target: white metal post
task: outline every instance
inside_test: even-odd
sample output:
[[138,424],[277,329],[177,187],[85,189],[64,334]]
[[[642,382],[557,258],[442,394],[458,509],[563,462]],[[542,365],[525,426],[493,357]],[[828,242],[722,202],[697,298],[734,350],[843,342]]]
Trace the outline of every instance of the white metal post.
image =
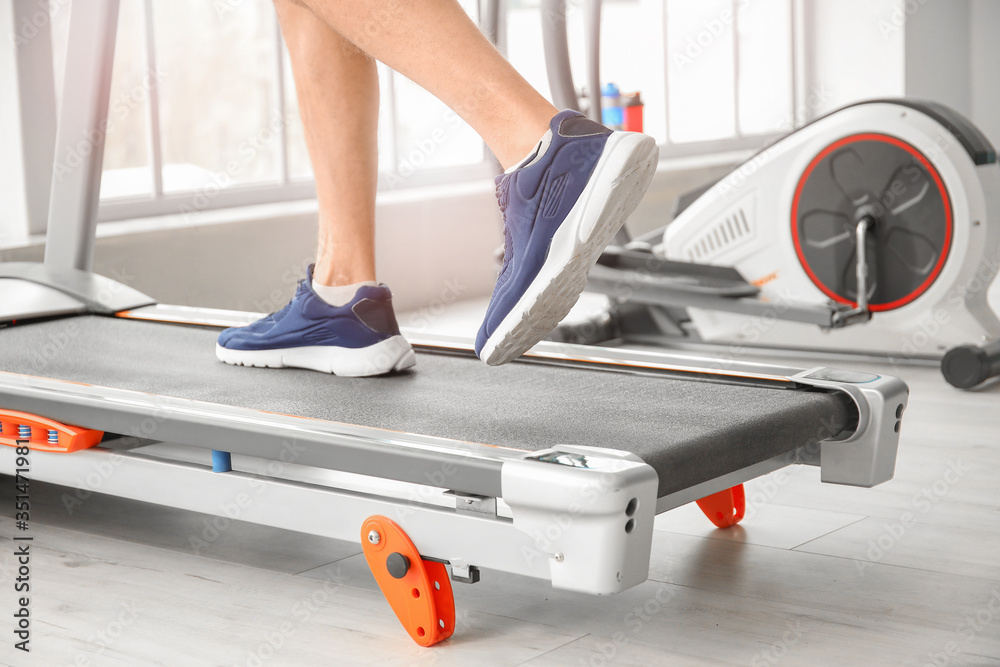
[[0,195],[7,204],[5,208],[11,219],[0,223],[0,241],[26,238],[28,234],[44,234],[48,213],[48,203],[55,138],[55,97],[52,62],[51,17],[48,7],[31,0],[15,0],[0,13],[0,32],[5,38],[0,57],[0,79],[6,89],[16,91],[16,95],[5,95],[0,101],[0,154],[6,157],[0,167]]
[[45,264],[55,269],[72,268],[87,271],[92,269],[97,217],[119,6],[119,0],[89,0],[85,3],[72,3],[71,9],[64,82],[58,120],[45,256]]

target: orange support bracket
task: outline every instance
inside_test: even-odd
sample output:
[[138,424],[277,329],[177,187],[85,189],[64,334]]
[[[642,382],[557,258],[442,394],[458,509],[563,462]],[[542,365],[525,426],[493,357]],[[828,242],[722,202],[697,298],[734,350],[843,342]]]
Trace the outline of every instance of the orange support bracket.
[[362,547],[369,566],[379,586],[397,617],[415,642],[427,648],[450,637],[455,630],[455,610],[453,592],[447,570],[443,563],[424,560],[402,528],[386,517],[374,515],[364,521],[361,533]]
[[31,450],[50,452],[72,452],[93,447],[101,443],[104,433],[100,431],[67,425],[50,419],[22,412],[0,409],[0,445],[19,446],[18,441],[28,440],[28,446]]
[[743,519],[745,512],[745,495],[744,488],[741,484],[696,501],[698,505],[706,516],[719,528],[727,528],[737,524]]

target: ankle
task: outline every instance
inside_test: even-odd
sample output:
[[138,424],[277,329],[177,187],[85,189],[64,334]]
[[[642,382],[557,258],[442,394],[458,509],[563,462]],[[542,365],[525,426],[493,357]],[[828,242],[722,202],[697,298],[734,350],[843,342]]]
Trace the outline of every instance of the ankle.
[[329,263],[318,258],[313,269],[313,283],[326,287],[334,287],[345,286],[368,282],[376,282],[375,270],[371,268],[344,267],[342,263]]
[[503,168],[507,171],[530,156],[537,146],[539,142],[549,130],[550,121],[559,112],[553,106],[550,114],[548,108],[532,115],[530,121],[521,123],[516,132],[512,132],[505,144],[502,151],[497,151],[497,158]]
[[341,307],[351,302],[354,298],[361,287],[366,286],[376,287],[378,283],[374,281],[364,281],[346,285],[328,286],[317,283],[314,278],[311,286],[315,294],[323,301],[332,306]]

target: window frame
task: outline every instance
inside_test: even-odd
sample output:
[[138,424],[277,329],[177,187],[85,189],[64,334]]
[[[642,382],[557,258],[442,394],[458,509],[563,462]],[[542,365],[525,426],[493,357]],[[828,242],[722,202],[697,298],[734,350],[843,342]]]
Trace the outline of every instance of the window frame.
[[[164,193],[163,189],[161,140],[157,84],[154,79],[150,87],[146,122],[151,194],[101,199],[98,211],[98,223],[138,218],[182,214],[262,204],[302,200],[315,197],[315,185],[313,179],[293,178],[289,175],[288,137],[283,127],[278,130],[279,175],[277,180],[222,188],[211,185],[194,190]],[[482,161],[467,165],[421,169],[404,177],[398,173],[399,155],[396,135],[395,72],[386,68],[383,78],[383,109],[389,114],[388,131],[379,138],[390,146],[393,164],[379,169],[379,191],[463,183],[491,178],[497,173],[498,165],[486,151]],[[663,77],[667,140],[660,144],[661,160],[715,155],[757,149],[784,133],[746,134],[741,131],[739,117],[740,51],[737,25],[740,0],[729,0],[734,14],[730,26],[733,37],[734,137],[694,142],[671,142],[669,138],[670,125],[669,98],[670,93],[669,66],[665,64]],[[807,120],[796,113],[803,90],[802,0],[783,0],[789,3],[791,46],[791,116],[793,129]],[[275,84],[271,104],[273,113],[285,114],[287,52],[284,46],[279,25],[274,16],[272,34],[274,59],[272,69]],[[143,0],[146,71],[156,71],[152,0]],[[664,59],[669,52],[667,38],[668,13],[665,1],[662,24]],[[506,31],[501,27],[500,49],[504,46]]]

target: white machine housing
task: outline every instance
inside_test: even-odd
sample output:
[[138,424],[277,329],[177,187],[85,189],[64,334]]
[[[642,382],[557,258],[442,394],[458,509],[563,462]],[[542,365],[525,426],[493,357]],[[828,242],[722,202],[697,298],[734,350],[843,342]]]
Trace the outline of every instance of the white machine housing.
[[[989,290],[1000,264],[1000,164],[977,165],[955,135],[934,118],[911,107],[889,102],[874,102],[844,108],[786,136],[743,163],[695,201],[667,226],[662,242],[653,252],[668,259],[733,266],[750,282],[761,287],[761,297],[775,304],[775,317],[753,317],[690,307],[689,315],[703,340],[755,345],[885,353],[897,359],[938,357],[953,346],[983,342],[1000,337],[1000,321],[989,303]],[[798,260],[791,233],[791,209],[797,183],[809,164],[822,150],[842,138],[862,133],[879,133],[900,139],[918,149],[941,175],[953,209],[952,246],[938,276],[923,294],[899,308],[874,313],[870,322],[831,330],[779,319],[783,305],[826,303],[830,300],[812,281]]]

